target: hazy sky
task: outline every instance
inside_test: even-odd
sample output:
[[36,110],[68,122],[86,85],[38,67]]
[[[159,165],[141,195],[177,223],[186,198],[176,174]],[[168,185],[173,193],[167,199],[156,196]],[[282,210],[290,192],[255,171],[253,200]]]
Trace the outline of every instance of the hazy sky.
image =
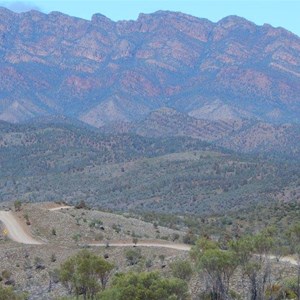
[[238,15],[246,18],[260,25],[268,23],[276,27],[279,26],[284,27],[300,36],[300,0],[237,0],[233,1],[223,0],[148,0],[89,0],[84,1],[62,0],[33,0],[32,2],[24,1],[14,1],[10,0],[4,1],[0,1],[0,5],[11,9],[18,12],[32,9],[38,9],[46,13],[53,11],[60,11],[70,15],[88,19],[95,13],[100,13],[105,15],[114,20],[121,20],[136,19],[140,12],[147,13],[153,12],[159,10],[166,10],[179,11],[199,17],[217,21],[226,16],[231,15]]

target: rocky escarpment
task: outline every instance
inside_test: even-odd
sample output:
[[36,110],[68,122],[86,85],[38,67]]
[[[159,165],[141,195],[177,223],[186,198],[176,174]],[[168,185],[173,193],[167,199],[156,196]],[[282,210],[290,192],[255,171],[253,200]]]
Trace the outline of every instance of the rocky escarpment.
[[94,126],[100,127],[118,121],[135,121],[162,107],[168,107],[199,119],[220,120],[247,118],[259,118],[264,121],[289,122],[299,122],[300,104],[300,38],[281,28],[274,28],[269,25],[258,26],[242,18],[231,16],[223,19],[216,23],[179,13],[160,11],[149,15],[141,14],[136,21],[124,21],[114,22],[100,14],[95,14],[90,21],[72,17],[56,12],[45,14],[35,11],[17,14],[1,7],[0,12],[0,77],[1,81],[0,94],[0,119],[12,122],[18,122],[46,115],[64,115],[78,119]]

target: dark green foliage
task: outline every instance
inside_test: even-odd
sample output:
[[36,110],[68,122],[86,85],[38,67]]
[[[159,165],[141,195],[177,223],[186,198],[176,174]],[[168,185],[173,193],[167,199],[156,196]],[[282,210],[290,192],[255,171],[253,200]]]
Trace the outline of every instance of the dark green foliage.
[[111,270],[113,269],[113,265],[108,262],[102,258],[92,253],[87,250],[83,250],[76,255],[70,258],[62,264],[60,271],[60,278],[61,282],[65,285],[69,292],[74,294],[77,296],[82,294],[88,299],[92,299],[95,297],[96,293],[105,288],[110,275]]
[[183,281],[179,279],[175,279],[171,278],[169,279],[161,277],[158,273],[154,272],[149,272],[147,273],[136,273],[120,274],[116,275],[112,283],[112,287],[101,294],[99,300],[123,300],[127,299],[144,300],[185,300],[189,299],[188,289],[187,284]]
[[294,224],[290,227],[290,228],[287,235],[290,243],[291,249],[296,255],[297,257],[297,270],[298,268],[297,276],[296,285],[295,283],[297,299],[299,300],[300,298],[300,223],[298,222]]

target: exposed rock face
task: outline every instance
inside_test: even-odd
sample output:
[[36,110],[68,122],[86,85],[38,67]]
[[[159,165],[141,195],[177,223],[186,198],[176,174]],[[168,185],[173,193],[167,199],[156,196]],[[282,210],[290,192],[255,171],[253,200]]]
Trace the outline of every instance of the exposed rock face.
[[136,21],[126,21],[114,22],[100,14],[95,14],[90,21],[74,18],[55,11],[47,15],[36,11],[17,14],[1,7],[0,12],[0,119],[13,122],[17,122],[46,115],[64,115],[77,118],[98,127],[117,121],[135,121],[143,118],[152,111],[165,107],[169,107],[199,119],[214,120],[238,120],[242,118],[258,118],[264,121],[289,122],[300,122],[300,38],[281,28],[274,28],[269,25],[258,26],[242,18],[231,16],[215,23],[180,13],[160,11],[149,15],[141,14]]

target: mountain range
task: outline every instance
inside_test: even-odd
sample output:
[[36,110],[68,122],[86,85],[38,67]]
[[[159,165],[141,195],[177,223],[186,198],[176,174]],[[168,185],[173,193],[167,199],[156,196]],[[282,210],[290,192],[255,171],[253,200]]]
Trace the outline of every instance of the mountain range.
[[115,22],[100,14],[96,14],[89,20],[80,19],[57,12],[46,14],[36,11],[17,13],[0,7],[0,120],[13,123],[28,122],[61,116],[71,118],[106,131],[131,132],[146,136],[186,136],[217,143],[222,146],[247,152],[272,149],[294,153],[298,149],[300,114],[300,37],[282,28],[275,28],[267,24],[260,26],[238,16],[229,16],[216,23],[177,12],[161,11],[150,14],[140,14],[137,20]]

